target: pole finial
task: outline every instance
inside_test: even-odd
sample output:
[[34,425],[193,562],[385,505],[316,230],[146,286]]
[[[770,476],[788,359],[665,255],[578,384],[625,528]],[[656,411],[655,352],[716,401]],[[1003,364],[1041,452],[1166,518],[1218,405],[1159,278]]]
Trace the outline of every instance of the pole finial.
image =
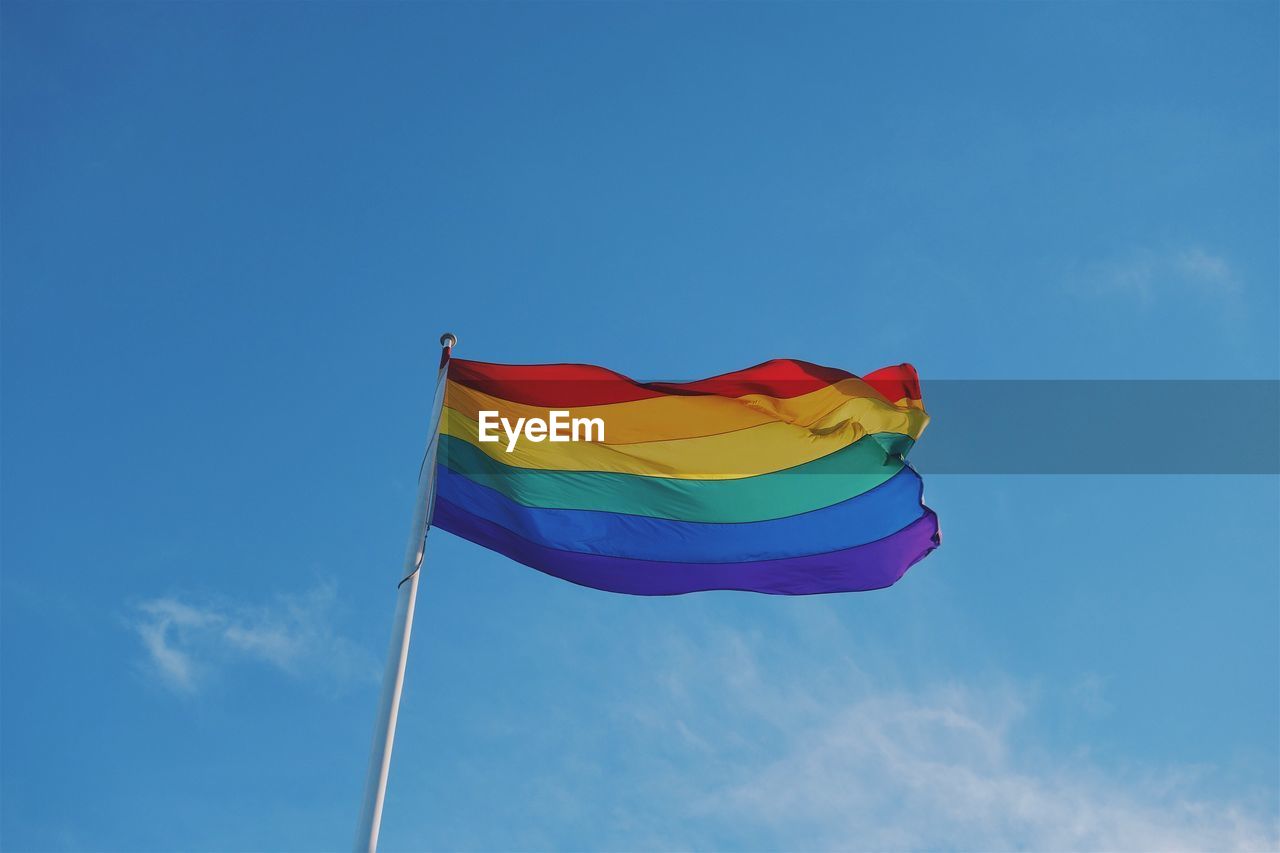
[[445,332],[440,339],[440,343],[443,348],[451,348],[457,345],[458,339],[452,332]]

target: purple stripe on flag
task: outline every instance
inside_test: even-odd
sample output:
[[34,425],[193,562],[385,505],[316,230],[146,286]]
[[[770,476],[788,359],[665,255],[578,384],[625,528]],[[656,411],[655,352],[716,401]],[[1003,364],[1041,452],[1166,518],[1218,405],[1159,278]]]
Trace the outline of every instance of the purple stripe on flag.
[[494,523],[468,513],[441,497],[437,502],[432,524],[540,571],[585,586],[608,591],[640,595],[671,595],[707,590],[734,590],[785,595],[797,595],[870,590],[891,586],[913,565],[939,544],[937,518],[932,511],[892,535],[867,544],[828,553],[750,562],[724,563],[687,563],[645,560],[552,549],[531,542]]

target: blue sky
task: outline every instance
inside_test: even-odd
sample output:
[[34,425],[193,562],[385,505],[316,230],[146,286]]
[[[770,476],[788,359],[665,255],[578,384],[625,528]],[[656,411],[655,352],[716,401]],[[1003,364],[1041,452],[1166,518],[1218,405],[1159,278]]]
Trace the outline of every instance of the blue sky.
[[[1278,378],[1277,7],[1269,3],[560,4],[4,3],[2,28],[3,530],[0,842],[6,850],[326,850],[347,848],[353,835],[441,331],[460,334],[459,355],[492,361],[584,361],[645,378],[696,378],[787,355],[862,372],[907,359],[929,379]],[[927,502],[940,513],[946,544],[888,592],[797,599],[718,593],[654,600],[602,594],[548,578],[441,532],[431,535],[383,830],[384,849],[1273,849],[1280,845],[1279,489],[1276,476],[933,476],[925,470]],[[1207,431],[1248,414],[1247,400],[1190,401],[1186,429]],[[1134,436],[1098,436],[1099,453],[1118,453],[1145,428],[1136,412]]]

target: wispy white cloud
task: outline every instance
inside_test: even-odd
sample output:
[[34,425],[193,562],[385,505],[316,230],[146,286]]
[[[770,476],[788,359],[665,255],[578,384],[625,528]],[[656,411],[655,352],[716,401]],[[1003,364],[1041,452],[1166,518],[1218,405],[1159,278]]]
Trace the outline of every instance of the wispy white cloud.
[[[705,639],[684,649],[673,643],[666,662],[666,692],[655,701],[629,700],[625,714],[655,739],[660,735],[698,755],[700,770],[691,775],[685,762],[673,762],[653,787],[674,792],[688,818],[744,830],[750,849],[858,850],[943,849],[1002,850],[1275,850],[1280,848],[1280,820],[1271,791],[1261,802],[1213,795],[1199,790],[1204,774],[1190,767],[1141,767],[1063,751],[1036,734],[1037,691],[1010,682],[938,684],[924,689],[881,689],[849,660],[806,666],[769,660],[765,650],[746,635],[727,633],[716,640],[712,658]],[[1105,708],[1101,682],[1089,679],[1088,702]],[[852,637],[833,637],[831,648],[853,648]]]
[[184,691],[194,690],[196,681],[196,666],[191,657],[184,649],[187,637],[193,632],[203,631],[221,622],[221,615],[191,607],[172,599],[156,599],[144,602],[138,608],[139,616],[133,624],[149,655],[150,662],[156,672],[170,685]]
[[1196,800],[1179,792],[1181,774],[1152,773],[1122,780],[1086,763],[1043,757],[1029,759],[1038,746],[1021,741],[1017,726],[1026,712],[1022,703],[1007,696],[994,698],[969,688],[954,687],[920,695],[871,696],[834,711],[822,726],[795,740],[783,756],[762,766],[744,782],[718,793],[711,802],[738,818],[768,826],[798,846],[819,850],[958,847],[967,849],[1118,850],[1274,850],[1278,844],[1275,828],[1237,805]]
[[196,693],[217,673],[239,662],[264,664],[295,677],[321,679],[333,685],[376,680],[378,669],[373,655],[337,633],[332,624],[336,590],[332,583],[323,583],[305,593],[281,595],[267,604],[252,605],[223,599],[198,601],[169,595],[139,602],[126,617],[126,622],[141,640],[145,652],[142,667],[169,688],[185,693]]
[[1115,709],[1105,695],[1105,684],[1103,679],[1095,673],[1088,673],[1075,681],[1068,689],[1069,694],[1083,712],[1091,716],[1099,717],[1108,715]]
[[1127,295],[1149,302],[1165,296],[1176,297],[1191,295],[1220,299],[1236,297],[1242,289],[1241,280],[1227,259],[1200,246],[1192,245],[1160,250],[1141,248],[1086,267],[1071,278],[1077,289],[1106,294]]
[[1183,279],[1210,292],[1233,293],[1240,291],[1240,283],[1234,271],[1225,258],[1211,254],[1199,247],[1193,247],[1175,253],[1172,258],[1172,267]]

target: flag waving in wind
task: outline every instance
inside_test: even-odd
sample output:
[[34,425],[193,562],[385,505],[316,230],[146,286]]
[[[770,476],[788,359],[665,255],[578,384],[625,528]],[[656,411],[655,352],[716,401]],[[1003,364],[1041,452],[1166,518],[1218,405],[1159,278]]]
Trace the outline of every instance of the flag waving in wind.
[[928,422],[914,369],[904,364],[861,376],[796,360],[774,360],[737,372],[688,383],[637,382],[601,367],[574,364],[509,365],[452,359],[448,365],[437,458],[436,503],[431,524],[553,576],[602,590],[645,595],[665,595],[718,589],[801,595],[888,587],[939,544],[936,515],[922,504],[922,481],[904,458]]

